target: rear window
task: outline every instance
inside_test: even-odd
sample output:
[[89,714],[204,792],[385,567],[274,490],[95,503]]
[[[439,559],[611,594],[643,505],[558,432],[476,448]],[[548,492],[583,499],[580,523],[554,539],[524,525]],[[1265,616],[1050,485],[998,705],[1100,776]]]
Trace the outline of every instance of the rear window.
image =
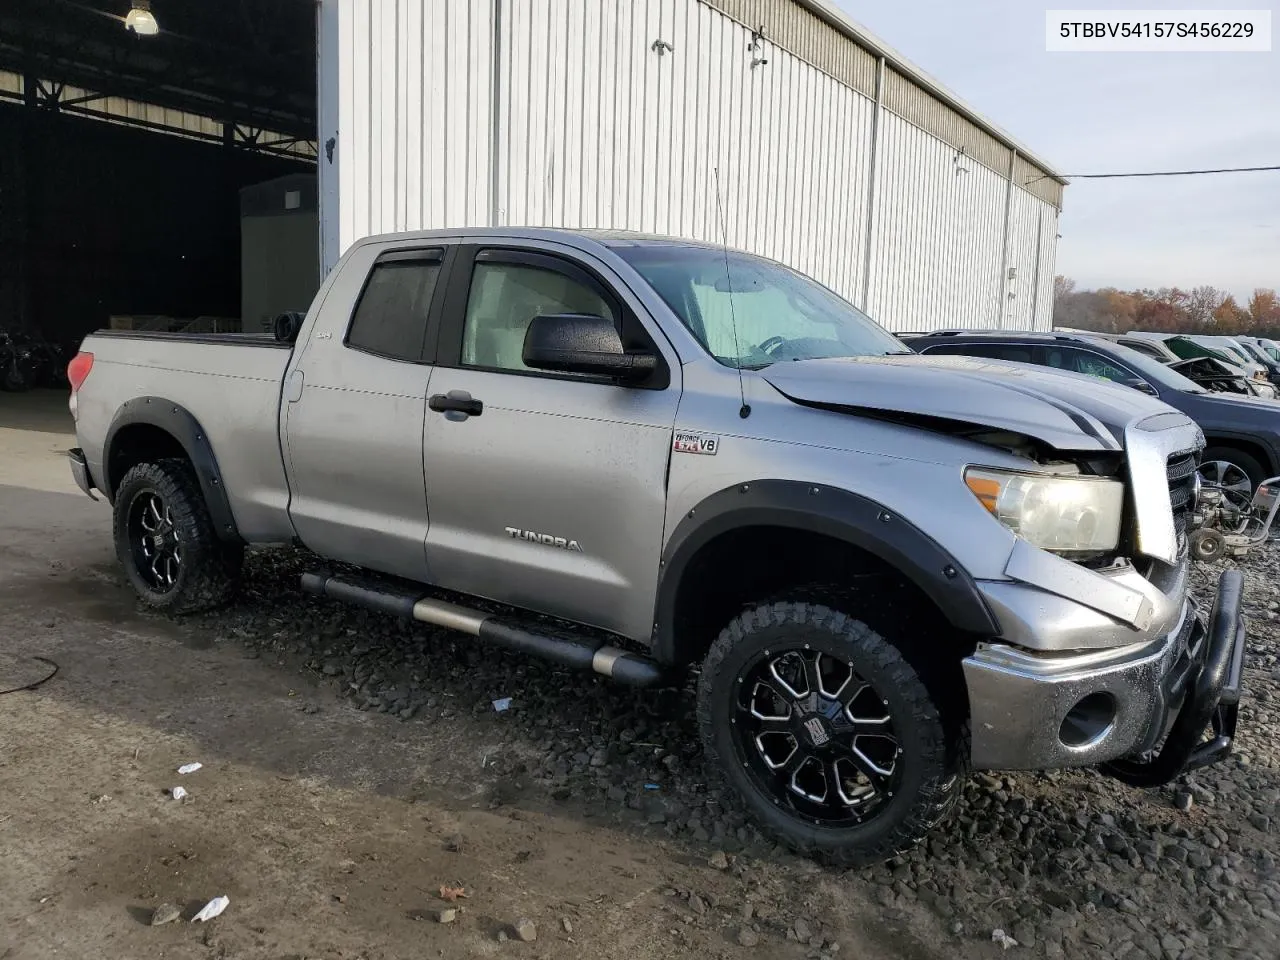
[[384,257],[375,264],[354,311],[346,342],[350,347],[391,359],[414,362],[421,360],[429,310],[441,267],[440,255],[435,252],[415,252],[411,255]]

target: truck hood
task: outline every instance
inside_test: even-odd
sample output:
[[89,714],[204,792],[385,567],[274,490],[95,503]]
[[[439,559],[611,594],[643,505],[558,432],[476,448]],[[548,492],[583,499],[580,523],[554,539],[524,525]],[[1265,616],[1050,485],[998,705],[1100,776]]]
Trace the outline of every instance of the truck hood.
[[1164,403],[1135,389],[1087,376],[1022,364],[962,356],[903,355],[823,359],[776,363],[761,371],[761,376],[788,399],[801,404],[845,412],[911,418],[922,424],[948,422],[1017,433],[1062,451],[1122,451],[1125,425],[1152,415],[1171,412]]

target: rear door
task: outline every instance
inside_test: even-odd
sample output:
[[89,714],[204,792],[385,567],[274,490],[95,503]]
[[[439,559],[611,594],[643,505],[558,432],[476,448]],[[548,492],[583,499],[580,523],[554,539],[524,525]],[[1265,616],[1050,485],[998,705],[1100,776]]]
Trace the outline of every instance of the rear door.
[[429,522],[425,493],[422,443],[427,391],[432,369],[427,332],[437,313],[448,244],[425,246],[381,244],[358,247],[344,264],[318,313],[303,350],[284,382],[284,432],[291,496],[289,512],[298,536],[307,547],[321,555],[420,581],[429,580],[424,546]]
[[[665,514],[667,469],[680,390],[678,361],[643,308],[604,264],[580,252],[534,241],[493,244],[459,251],[442,320],[438,359],[429,395],[472,404],[476,414],[456,410],[427,410],[425,432],[427,501],[432,515],[426,549],[435,584],[640,638],[650,635]],[[584,313],[610,317],[619,327],[626,347],[654,349],[663,359],[657,374],[640,386],[529,369],[522,362],[524,334],[535,314]]]

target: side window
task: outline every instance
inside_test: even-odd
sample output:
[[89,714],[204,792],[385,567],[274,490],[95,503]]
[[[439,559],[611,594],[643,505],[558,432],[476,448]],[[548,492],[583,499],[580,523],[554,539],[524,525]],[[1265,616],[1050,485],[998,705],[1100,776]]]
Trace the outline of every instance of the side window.
[[1122,340],[1118,341],[1121,345],[1158,360],[1163,360],[1164,356],[1159,349],[1141,340]]
[[421,360],[429,310],[441,268],[442,255],[437,251],[386,255],[375,264],[354,311],[346,341],[349,347],[392,359],[413,362]]
[[1062,354],[1063,364],[1053,363],[1052,365],[1070,371],[1122,383],[1134,380],[1133,374],[1102,356],[1088,351],[1073,349],[1055,350],[1050,350],[1050,354]]
[[569,313],[597,315],[618,323],[615,311],[598,290],[580,280],[551,268],[521,263],[477,260],[474,267],[465,318],[461,359],[463,365],[502,370],[528,371],[522,359],[526,331],[535,316]]
[[924,352],[931,354],[962,355],[1026,363],[1036,362],[1031,347],[1013,344],[968,343],[945,344],[929,348]]

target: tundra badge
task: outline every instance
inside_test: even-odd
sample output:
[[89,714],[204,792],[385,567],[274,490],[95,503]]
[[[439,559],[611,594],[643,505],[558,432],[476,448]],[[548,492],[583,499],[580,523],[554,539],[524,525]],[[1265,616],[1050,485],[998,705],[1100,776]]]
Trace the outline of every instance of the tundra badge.
[[563,538],[514,527],[506,527],[505,532],[509,537],[576,552],[583,552],[581,547],[577,540]]

